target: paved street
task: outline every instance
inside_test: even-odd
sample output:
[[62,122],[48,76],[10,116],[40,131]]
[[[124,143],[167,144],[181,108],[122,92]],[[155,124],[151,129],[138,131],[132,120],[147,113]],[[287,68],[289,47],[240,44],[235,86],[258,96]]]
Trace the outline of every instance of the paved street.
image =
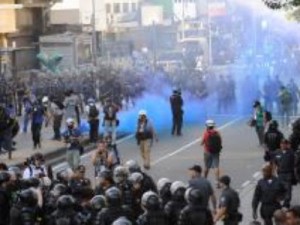
[[[242,199],[242,205],[241,209],[245,217],[244,225],[251,221],[251,201],[256,180],[260,178],[260,170],[264,162],[262,161],[263,150],[259,148],[255,133],[251,128],[246,125],[246,118],[229,116],[227,117],[219,117],[214,118],[223,137],[224,145],[221,160],[222,174],[227,174],[231,176],[233,181],[232,186],[239,191]],[[187,168],[196,163],[203,165],[203,159],[202,148],[200,145],[200,137],[204,129],[203,125],[192,125],[185,127],[183,137],[172,137],[167,130],[159,134],[160,140],[154,146],[152,150],[152,167],[149,172],[156,180],[162,177],[167,177],[174,181],[177,180],[188,181]],[[129,159],[137,159],[141,164],[141,160],[136,143],[132,135],[119,141],[119,148],[124,162]],[[90,154],[82,156],[82,163],[88,167],[88,175],[91,179],[93,175],[93,169],[90,160]],[[294,203],[299,203],[300,197],[295,195],[300,193],[299,186],[294,196]],[[55,167],[56,171],[63,169],[66,164],[60,164]],[[214,183],[214,176],[210,173],[210,180]]]

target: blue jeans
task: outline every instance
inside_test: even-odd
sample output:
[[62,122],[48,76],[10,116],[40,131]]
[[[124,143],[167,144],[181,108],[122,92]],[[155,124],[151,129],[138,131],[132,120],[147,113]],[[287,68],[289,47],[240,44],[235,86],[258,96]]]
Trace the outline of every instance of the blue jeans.
[[29,113],[25,113],[24,115],[23,126],[23,132],[26,133],[27,133],[27,130],[30,119],[30,114]]

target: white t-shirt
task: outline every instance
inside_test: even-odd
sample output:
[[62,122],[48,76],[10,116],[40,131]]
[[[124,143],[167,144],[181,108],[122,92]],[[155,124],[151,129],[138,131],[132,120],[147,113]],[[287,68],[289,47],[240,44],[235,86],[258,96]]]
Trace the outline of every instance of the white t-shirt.
[[39,167],[33,166],[35,165],[31,165],[29,166],[24,170],[23,175],[23,179],[29,179],[35,177],[35,178],[39,178],[41,174],[45,174],[43,175],[47,176],[47,170],[45,166],[46,165],[43,165]]

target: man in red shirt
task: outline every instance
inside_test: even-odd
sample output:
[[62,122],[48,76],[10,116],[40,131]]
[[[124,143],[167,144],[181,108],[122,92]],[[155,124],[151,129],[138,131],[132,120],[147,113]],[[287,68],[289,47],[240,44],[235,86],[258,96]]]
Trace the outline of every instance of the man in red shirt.
[[222,149],[222,141],[220,133],[216,130],[215,129],[215,122],[212,120],[207,120],[206,123],[206,130],[203,135],[201,145],[204,146],[204,158],[205,168],[204,175],[207,179],[209,172],[210,169],[215,169],[215,176],[217,183],[217,187],[219,187],[219,180],[220,172],[219,165],[220,153]]

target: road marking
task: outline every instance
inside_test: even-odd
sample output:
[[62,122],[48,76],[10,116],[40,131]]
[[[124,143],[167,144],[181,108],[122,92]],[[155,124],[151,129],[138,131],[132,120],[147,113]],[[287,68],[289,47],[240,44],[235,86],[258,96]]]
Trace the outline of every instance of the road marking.
[[[67,162],[64,162],[57,165],[58,166],[53,167],[53,171],[57,171],[65,169],[67,166]],[[121,139],[116,141],[117,144],[120,144],[134,137],[136,135],[132,134],[130,135],[128,135]],[[93,150],[81,156],[81,161],[89,157],[91,157],[91,155],[92,155],[94,151]]]
[[261,172],[257,171],[259,172],[254,173],[253,177],[254,179],[258,179],[261,175]]
[[[202,141],[202,138],[199,138],[195,140],[174,151],[164,156],[163,156],[152,163],[152,165],[156,165],[165,160],[178,154],[194,145]],[[232,125],[242,119],[244,117],[240,117],[236,119],[230,122],[229,122],[218,128],[218,130],[222,130]]]
[[244,189],[246,187],[250,184],[251,184],[251,181],[247,180],[247,181],[243,183],[241,187]]
[[[156,165],[165,160],[178,154],[196,144],[200,142],[201,142],[202,138],[199,138],[195,140],[172,152],[158,159],[152,163],[152,165]],[[218,130],[222,130],[228,127],[241,120],[244,117],[240,117],[236,119],[229,122],[218,128]],[[57,166],[53,167],[53,171],[57,171],[62,170],[67,167],[67,162],[63,162],[65,163],[58,164]],[[134,134],[130,135],[129,135],[117,141],[117,145],[118,144],[122,143],[134,137]],[[90,157],[93,153],[93,151],[90,152],[81,156],[81,160],[86,159],[84,158]]]

